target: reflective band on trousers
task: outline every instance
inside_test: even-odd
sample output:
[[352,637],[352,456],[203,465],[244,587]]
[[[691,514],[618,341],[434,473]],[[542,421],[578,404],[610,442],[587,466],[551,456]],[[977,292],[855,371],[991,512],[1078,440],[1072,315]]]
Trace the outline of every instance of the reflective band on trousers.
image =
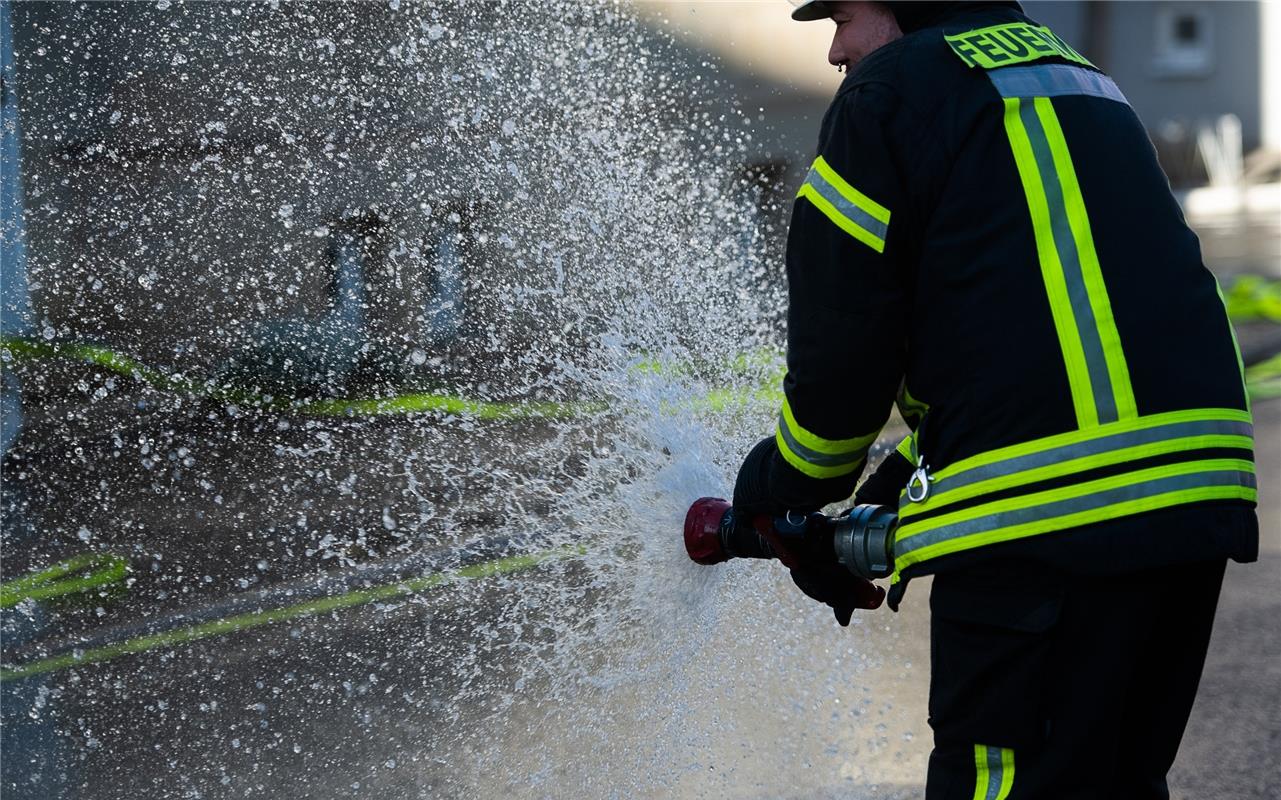
[[1137,409],[1122,348],[1092,236],[1088,215],[1065,139],[1051,100],[1047,97],[1029,98],[1005,97],[1004,123],[1032,219],[1037,254],[1065,364],[1078,425],[1083,428],[1137,416]]
[[1126,98],[1109,76],[1080,67],[1057,64],[1017,67],[1007,67],[988,72],[988,76],[1002,97],[1050,97],[1082,95],[1107,99],[1129,105]]
[[889,210],[856,189],[835,172],[820,154],[813,164],[797,196],[806,198],[836,225],[849,234],[878,252],[883,252],[891,214]]
[[788,463],[808,476],[821,479],[847,475],[858,469],[879,432],[849,439],[831,440],[823,438],[803,428],[796,420],[790,406],[790,402],[785,398],[779,417],[776,438],[780,452]]
[[1015,771],[1013,750],[1009,748],[999,748],[977,744],[974,746],[976,773],[976,781],[973,800],[1005,800],[1012,789]]
[[1252,428],[1249,412],[1229,409],[1208,409],[1172,412],[1148,416],[1054,436],[994,451],[961,461],[932,475],[933,491],[928,501],[917,505],[901,500],[900,519],[906,521],[923,513],[988,493],[1102,467],[1170,453],[1215,448],[1253,449]]

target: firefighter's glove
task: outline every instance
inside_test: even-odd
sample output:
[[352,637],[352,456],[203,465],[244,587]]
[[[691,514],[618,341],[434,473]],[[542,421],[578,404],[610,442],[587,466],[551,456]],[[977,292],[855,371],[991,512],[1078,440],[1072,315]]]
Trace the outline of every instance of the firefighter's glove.
[[897,507],[901,490],[906,486],[916,467],[906,458],[896,450],[890,452],[880,463],[876,469],[855,492],[854,501],[856,505],[869,504]]
[[758,442],[745,457],[736,479],[733,496],[733,510],[738,519],[751,520],[760,515],[772,517],[780,515],[782,510],[772,498],[770,491],[770,476],[774,460],[779,451],[774,437],[768,437]]
[[812,565],[790,571],[793,581],[807,596],[832,608],[836,621],[843,627],[848,627],[855,609],[876,609],[883,603],[885,590],[869,581],[851,574],[837,562],[826,565]]

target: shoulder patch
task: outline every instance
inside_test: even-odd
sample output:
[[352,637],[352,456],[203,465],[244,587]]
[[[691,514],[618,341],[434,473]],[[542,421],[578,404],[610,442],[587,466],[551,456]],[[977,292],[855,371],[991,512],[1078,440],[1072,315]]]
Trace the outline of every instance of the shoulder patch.
[[1046,27],[1023,23],[1008,23],[945,36],[946,41],[956,55],[969,67],[980,67],[990,69],[1052,57],[1060,57],[1073,62],[1093,67],[1088,60]]

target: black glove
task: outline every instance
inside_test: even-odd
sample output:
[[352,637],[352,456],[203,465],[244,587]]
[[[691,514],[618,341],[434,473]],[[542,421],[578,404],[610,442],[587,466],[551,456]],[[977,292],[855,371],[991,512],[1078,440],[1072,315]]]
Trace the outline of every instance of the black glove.
[[761,440],[749,451],[740,468],[735,484],[733,496],[733,508],[736,518],[744,520],[750,520],[759,515],[777,516],[783,511],[772,498],[770,491],[770,476],[774,460],[779,451],[775,440],[772,436]]
[[793,581],[807,596],[832,608],[837,622],[843,627],[849,626],[854,609],[877,609],[885,598],[885,590],[871,582],[851,574],[838,563],[834,562],[828,565],[812,565],[790,571]]
[[870,504],[897,507],[900,493],[915,469],[914,465],[898,451],[891,451],[881,462],[873,474],[868,477],[854,494],[854,504]]

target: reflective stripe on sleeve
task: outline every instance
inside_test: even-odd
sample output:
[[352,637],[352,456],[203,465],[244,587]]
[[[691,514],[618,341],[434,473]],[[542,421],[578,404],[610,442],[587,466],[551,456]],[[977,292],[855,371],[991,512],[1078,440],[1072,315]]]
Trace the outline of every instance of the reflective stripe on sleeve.
[[1014,777],[1014,756],[1012,748],[999,748],[978,744],[974,745],[976,773],[976,781],[973,800],[1006,800],[1012,788]]
[[875,440],[879,432],[844,440],[829,440],[816,435],[802,427],[795,419],[789,401],[785,398],[779,418],[776,439],[780,452],[788,463],[808,476],[821,479],[844,476],[857,470],[863,462],[870,446]]
[[1044,97],[1025,99],[1006,97],[1004,118],[1005,126],[1031,214],[1038,257],[1066,367],[1078,426],[1082,428],[1138,416],[1124,355],[1092,237],[1089,220],[1067,146],[1050,98]]
[[1055,97],[1060,96],[1083,95],[1112,100],[1127,105],[1128,101],[1112,79],[1106,75],[1080,67],[1057,64],[1049,64],[1019,67],[1007,67],[987,72],[988,76],[1003,98]]
[[806,198],[836,225],[862,243],[866,244],[878,253],[883,252],[891,214],[889,210],[857,190],[834,171],[820,154],[814,162],[797,196]]

